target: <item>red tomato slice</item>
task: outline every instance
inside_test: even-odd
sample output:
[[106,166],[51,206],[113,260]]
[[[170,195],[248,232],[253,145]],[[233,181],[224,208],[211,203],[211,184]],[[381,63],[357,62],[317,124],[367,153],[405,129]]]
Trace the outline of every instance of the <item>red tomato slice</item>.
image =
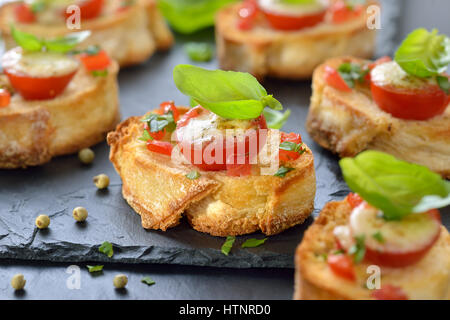
[[331,12],[332,18],[332,22],[336,24],[338,24],[346,22],[349,20],[359,17],[363,12],[364,6],[360,5],[356,5],[352,7],[348,6],[346,2],[342,0],[340,0],[335,2],[329,7],[329,12]]
[[90,55],[86,53],[79,54],[79,58],[85,67],[88,71],[98,71],[106,69],[110,64],[111,60],[108,55],[104,50],[100,50],[96,55]]
[[352,281],[356,281],[356,274],[355,274],[353,262],[350,256],[343,254],[336,255],[330,254],[327,259],[328,264],[333,273],[342,278]]
[[5,89],[1,88],[0,89],[0,108],[5,107],[6,107],[10,104],[10,100],[11,96],[9,91]]
[[226,166],[227,174],[229,176],[246,176],[251,175],[251,168],[252,168],[251,164],[247,163],[248,164],[230,164]]
[[373,291],[372,296],[374,299],[381,300],[407,300],[409,299],[405,292],[399,287],[391,285],[385,285],[380,289]]
[[346,198],[347,202],[349,203],[352,208],[353,209],[359,206],[364,201],[360,196],[359,194],[355,193],[349,193],[347,197]]
[[325,66],[325,80],[327,84],[338,90],[344,91],[347,92],[351,92],[352,90],[347,84],[341,76],[337,70],[332,67],[328,66]]
[[[207,139],[198,144],[189,140],[183,140],[183,137],[178,134],[177,137],[180,149],[186,159],[192,164],[205,171],[214,171],[227,170],[227,162],[229,167],[230,163],[237,164],[239,157],[244,157],[243,161],[246,165],[250,163],[250,156],[249,154],[251,137],[246,135],[241,141],[234,140],[232,144],[226,142],[225,136],[221,141]],[[180,128],[186,127],[191,121],[199,116],[211,112],[199,106],[197,106],[186,113],[181,117],[177,124],[178,133],[181,131]],[[264,144],[260,140],[259,129],[266,129],[266,121],[263,115],[254,120],[253,124],[256,129],[256,136],[257,152]],[[216,159],[216,155],[216,150],[220,151],[222,155],[217,155],[220,159]],[[245,154],[239,155],[240,150],[244,150]],[[227,161],[227,155],[232,157]],[[193,130],[197,129],[194,124]]]
[[[96,18],[101,14],[103,8],[104,2],[104,0],[83,0],[78,3],[78,5],[80,9],[80,17],[83,21],[83,19],[87,20],[91,19]],[[64,16],[67,18],[72,15],[72,13],[68,13],[64,11]]]
[[150,140],[148,141],[147,142],[147,146],[148,150],[154,152],[159,153],[165,155],[171,156],[172,151],[173,147],[171,143],[169,142],[154,140]]
[[177,122],[178,121],[180,117],[180,113],[178,109],[176,107],[174,103],[174,101],[167,101],[160,104],[160,109],[163,115],[169,112],[170,111],[172,111],[173,117],[175,122]]
[[21,3],[23,4],[17,4],[14,8],[14,12],[16,20],[20,23],[25,23],[23,24],[31,23],[35,22],[36,18],[29,5],[25,3]]
[[324,10],[317,13],[299,16],[294,16],[278,14],[273,12],[267,11],[263,11],[266,17],[270,24],[274,29],[287,31],[292,30],[299,30],[305,28],[314,26],[322,22],[325,18],[326,10]]
[[412,120],[426,120],[443,113],[450,102],[450,95],[448,95],[437,85],[431,85],[418,89],[413,90],[406,88],[400,88],[392,86],[378,84],[372,80],[371,85],[371,90],[373,99],[381,109],[397,118]]
[[[300,157],[300,153],[295,151],[284,150],[280,149],[279,152],[279,160],[283,162],[292,161],[296,160]],[[302,140],[300,135],[295,133],[291,133],[287,134],[288,133],[281,132],[280,143],[287,142],[285,141],[292,142],[298,144],[302,143]]]
[[253,26],[254,21],[258,14],[258,6],[256,0],[247,0],[242,3],[241,7],[238,12],[238,28],[241,30],[248,30],[252,28]]

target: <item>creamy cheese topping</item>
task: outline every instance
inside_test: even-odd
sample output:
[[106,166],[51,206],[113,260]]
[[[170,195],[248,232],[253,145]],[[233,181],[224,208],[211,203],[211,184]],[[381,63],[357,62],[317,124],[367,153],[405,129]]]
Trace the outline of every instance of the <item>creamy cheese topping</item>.
[[371,72],[371,80],[375,83],[380,86],[391,86],[401,88],[408,88],[415,89],[422,88],[427,85],[436,84],[436,81],[432,78],[425,79],[416,77],[408,74],[394,61],[383,63],[375,67]]
[[[362,204],[353,210],[350,216],[350,228],[353,236],[359,236],[364,235],[366,245],[375,250],[388,250],[398,252],[412,251],[432,240],[436,232],[439,228],[439,224],[434,220],[430,218],[427,214],[411,214],[398,221],[388,221],[383,218],[381,211],[373,207]],[[375,234],[379,234],[384,241],[380,241],[376,239]]]
[[60,76],[69,74],[77,70],[79,66],[79,62],[74,58],[60,53],[48,52],[25,52],[19,47],[5,53],[2,58],[2,67],[10,73],[27,75],[31,77],[44,78],[55,76]]
[[283,2],[279,0],[259,0],[258,3],[260,8],[264,11],[271,12],[282,15],[299,16],[313,14],[317,13],[326,9],[329,5],[329,0],[317,0],[313,3],[309,4],[291,4]]

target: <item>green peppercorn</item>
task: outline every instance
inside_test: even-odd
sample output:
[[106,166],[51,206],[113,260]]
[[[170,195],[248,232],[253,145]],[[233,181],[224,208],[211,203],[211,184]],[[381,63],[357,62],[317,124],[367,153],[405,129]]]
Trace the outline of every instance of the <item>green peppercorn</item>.
[[87,219],[88,215],[88,211],[83,207],[76,207],[73,211],[73,217],[76,221],[81,222],[85,221]]
[[127,284],[128,283],[128,279],[126,275],[122,274],[118,274],[120,275],[116,275],[113,280],[113,283],[116,288],[120,289],[124,288]]
[[104,174],[102,174],[95,176],[93,179],[94,184],[95,184],[98,189],[104,189],[108,187],[109,185],[109,178],[108,176]]
[[50,224],[50,220],[49,216],[45,215],[40,215],[36,218],[35,222],[36,226],[40,229],[47,229]]
[[95,157],[95,155],[94,151],[89,148],[84,148],[78,152],[78,157],[80,161],[84,164],[88,164],[92,163]]
[[21,290],[25,287],[26,281],[23,274],[17,274],[13,276],[11,280],[11,286],[16,290]]

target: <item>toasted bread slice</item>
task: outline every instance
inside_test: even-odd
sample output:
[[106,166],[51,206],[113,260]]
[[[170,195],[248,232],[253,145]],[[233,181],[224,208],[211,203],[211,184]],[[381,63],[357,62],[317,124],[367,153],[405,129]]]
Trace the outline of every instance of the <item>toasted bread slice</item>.
[[[319,216],[306,232],[303,239],[296,252],[295,259],[296,268],[295,275],[295,299],[315,300],[338,299],[372,299],[372,291],[366,287],[367,278],[372,274],[368,268],[371,264],[363,263],[355,265],[357,280],[353,282],[336,276],[327,265],[325,256],[336,251],[336,244],[333,231],[336,226],[348,224],[348,220],[352,209],[346,200],[326,204]],[[450,299],[450,236],[446,228],[442,226],[440,237],[433,247],[422,260],[415,264],[404,268],[389,268],[381,267],[381,286],[389,284],[401,287],[410,299]]]
[[[121,123],[115,131],[108,134],[108,143],[111,147],[110,158],[123,182],[122,192],[124,197],[133,209],[140,214],[143,228],[165,230],[178,224],[184,212],[194,229],[217,236],[240,235],[260,230],[268,235],[276,234],[303,221],[312,213],[315,193],[315,174],[312,154],[309,149],[297,160],[289,165],[295,169],[282,178],[271,176],[261,176],[231,177],[222,172],[204,172],[190,165],[172,163],[170,157],[148,151],[145,142],[138,140],[142,133],[142,124],[139,117],[132,117]],[[195,169],[201,173],[201,178],[189,180],[185,175]],[[181,113],[187,112],[187,108],[179,108]]]
[[44,25],[35,23],[27,24],[22,24],[15,22],[15,16],[13,12],[15,4],[11,3],[3,5],[0,9],[0,28],[7,49],[17,46],[16,45],[10,33],[10,25],[15,24],[18,29],[35,35],[41,37],[49,38],[63,36],[71,32],[86,30],[91,30],[92,33],[90,37],[84,41],[80,48],[85,48],[91,45],[100,45],[112,58],[118,62],[121,67],[140,63],[146,60],[157,50],[165,50],[171,47],[173,43],[173,37],[158,9],[154,0],[138,0],[126,10],[109,15],[105,15],[91,20],[81,21],[81,29],[70,30],[65,24],[59,25]]
[[79,70],[62,94],[50,100],[33,101],[25,100],[18,94],[13,95],[9,106],[0,109],[0,168],[16,168],[39,165],[49,161],[54,156],[73,153],[83,148],[91,146],[103,140],[107,132],[113,130],[120,119],[118,95],[117,75],[119,67],[115,61],[108,68],[108,75],[95,77],[83,68]]
[[[317,66],[328,58],[345,55],[352,55],[364,58],[371,58],[374,51],[376,31],[368,28],[366,22],[367,18],[366,14],[341,24],[332,24],[327,21],[315,26],[297,31],[281,31],[271,28],[261,13],[253,28],[247,31],[237,28],[238,11],[241,4],[234,4],[219,11],[216,18],[216,30],[217,52],[221,69],[248,72],[259,78],[266,76],[295,79],[311,78],[313,71]],[[377,4],[377,1],[369,1],[367,5]]]
[[418,121],[404,120],[394,117],[380,109],[372,99],[370,90],[358,86],[351,92],[343,92],[325,84],[324,71],[326,65],[337,68],[342,62],[350,62],[363,63],[361,59],[346,57],[330,59],[315,70],[313,77],[313,93],[306,125],[308,131],[312,138],[323,147],[337,153],[342,157],[355,155],[364,150],[369,149],[387,152],[402,160],[423,165],[440,174],[446,178],[450,178],[450,107],[441,115],[425,121]]

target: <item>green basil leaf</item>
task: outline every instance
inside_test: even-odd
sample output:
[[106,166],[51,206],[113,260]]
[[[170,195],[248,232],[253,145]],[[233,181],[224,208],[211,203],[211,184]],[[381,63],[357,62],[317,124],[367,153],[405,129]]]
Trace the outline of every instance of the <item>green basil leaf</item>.
[[25,50],[28,51],[41,51],[43,47],[43,42],[40,40],[35,36],[31,34],[23,32],[17,29],[13,26],[11,26],[11,33],[16,43]]
[[449,78],[445,76],[440,76],[439,74],[436,78],[438,84],[443,91],[448,95],[450,94],[450,85]]
[[94,266],[88,265],[86,266],[89,272],[91,273],[95,272],[99,272],[103,271],[103,267],[105,266],[101,265],[96,265]]
[[106,255],[111,258],[112,257],[114,253],[113,251],[113,247],[111,243],[107,241],[106,241],[102,243],[102,244],[99,248],[99,252],[104,253]]
[[146,131],[144,128],[142,136],[138,138],[140,140],[146,142],[149,140],[153,140],[153,139],[149,133],[147,129]]
[[150,132],[157,132],[161,131],[165,129],[168,132],[173,132],[176,128],[176,124],[173,117],[173,114],[170,110],[169,112],[163,115],[162,115],[151,113],[143,118],[141,121],[147,123],[148,127],[150,130]]
[[199,172],[195,170],[190,171],[187,175],[186,173],[186,176],[187,178],[191,180],[194,180],[200,177],[201,176]]
[[179,65],[174,68],[173,75],[175,84],[180,91],[191,98],[203,107],[224,118],[231,119],[253,119],[258,117],[266,106],[280,110],[282,107],[280,103],[266,92],[266,91],[253,76],[247,73],[218,70],[213,71],[190,65]]
[[225,241],[221,248],[221,252],[225,255],[228,256],[231,250],[236,239],[234,236],[228,236]]
[[378,231],[371,236],[378,242],[382,244],[385,243],[385,240],[383,236],[380,231]]
[[275,172],[274,176],[283,177],[281,178],[285,177],[286,174],[291,171],[295,169],[293,168],[288,167],[280,166],[276,173]]
[[211,44],[207,43],[202,43],[190,42],[184,45],[185,52],[186,52],[190,59],[190,60],[198,62],[206,62],[211,60],[213,56],[213,49]]
[[235,2],[237,0],[159,0],[158,5],[162,13],[172,27],[173,28],[180,33],[189,34],[207,27],[213,26],[216,12],[225,5]]
[[240,246],[243,248],[250,248],[257,247],[265,243],[268,238],[261,239],[257,239],[251,238],[253,239],[248,239]]
[[51,40],[44,40],[44,44],[47,50],[55,52],[65,53],[70,51],[83,41],[90,36],[91,32],[89,31],[83,31],[71,33],[63,37],[56,38]]
[[438,35],[438,30],[434,29],[431,33],[425,29],[421,28],[410,33],[397,50],[394,59],[401,67],[405,72],[418,77],[430,77],[446,71],[447,67],[450,62],[450,39],[444,35]]
[[281,129],[284,125],[289,117],[291,113],[290,109],[287,109],[284,113],[279,111],[274,110],[269,108],[264,108],[263,113],[266,119],[267,125],[269,128],[276,129]]
[[353,255],[353,259],[355,263],[357,263],[361,262],[364,258],[366,250],[365,245],[365,237],[366,236],[362,235],[361,236],[357,236],[355,237],[356,243],[349,249],[348,254]]
[[154,285],[156,282],[154,280],[153,281],[151,277],[147,276],[143,278],[142,277],[141,282],[147,284],[149,286]]
[[358,64],[345,62],[347,63],[342,63],[337,70],[340,75],[349,87],[352,88],[355,86],[355,82],[357,81],[361,83],[363,83],[365,79],[365,77],[369,71],[369,69],[367,69],[363,70]]
[[[385,219],[399,219],[424,207],[429,208],[437,208],[442,207],[446,202],[441,198],[448,198],[450,191],[449,183],[442,179],[441,176],[431,171],[426,167],[402,161],[388,154],[376,151],[365,151],[353,158],[342,158],[339,163],[341,167],[344,178],[351,190],[359,194],[362,198],[375,207],[383,211]],[[438,196],[431,198],[423,198],[426,196]]]

